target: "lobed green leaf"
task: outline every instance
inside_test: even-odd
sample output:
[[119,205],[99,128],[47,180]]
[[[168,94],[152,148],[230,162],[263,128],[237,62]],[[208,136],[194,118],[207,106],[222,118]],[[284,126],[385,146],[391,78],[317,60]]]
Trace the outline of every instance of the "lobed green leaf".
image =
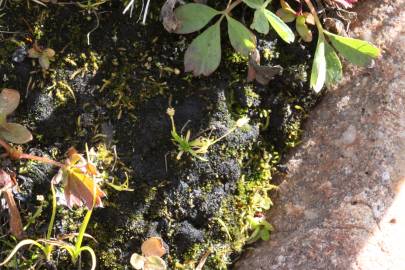
[[211,19],[216,15],[220,14],[220,12],[208,6],[203,4],[193,3],[183,5],[179,6],[175,11],[175,16],[180,22],[180,27],[175,32],[179,34],[186,34],[194,32],[199,30],[206,26]]
[[354,64],[361,66],[365,66],[369,64],[373,58],[377,58],[380,54],[380,50],[372,44],[366,41],[361,40],[347,37],[343,37],[329,32],[324,30],[324,32],[328,37],[332,44],[341,55]]
[[202,75],[208,76],[219,66],[221,58],[220,30],[220,23],[218,22],[208,28],[202,33],[193,40],[186,51],[184,63],[186,72],[191,71],[195,76]]
[[230,40],[231,44],[235,50],[239,52],[244,56],[248,57],[251,51],[253,51],[256,47],[256,38],[254,34],[241,23],[229,16],[226,17],[228,24],[228,33]]

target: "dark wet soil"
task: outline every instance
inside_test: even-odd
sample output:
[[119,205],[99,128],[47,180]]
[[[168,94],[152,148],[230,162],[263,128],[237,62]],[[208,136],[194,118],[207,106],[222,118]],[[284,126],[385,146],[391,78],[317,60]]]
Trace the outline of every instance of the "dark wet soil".
[[[182,58],[187,45],[193,38],[166,33],[157,18],[159,6],[153,7],[145,27],[136,23],[136,19],[121,15],[123,5],[117,1],[110,1],[95,10],[81,9],[75,6],[50,6],[46,8],[31,4],[29,9],[25,2],[10,2],[8,7],[0,12],[0,28],[19,33],[13,34],[0,34],[0,88],[14,88],[19,90],[23,98],[21,104],[13,118],[31,129],[35,139],[23,147],[27,152],[51,156],[63,161],[65,151],[72,146],[83,152],[86,143],[102,152],[100,164],[107,180],[122,183],[128,178],[131,191],[117,191],[105,185],[108,195],[103,208],[97,210],[92,218],[88,231],[98,242],[88,242],[96,250],[99,269],[129,269],[129,256],[134,252],[140,252],[140,244],[149,236],[161,236],[168,245],[169,253],[165,258],[171,269],[191,269],[209,248],[212,252],[204,269],[224,269],[236,260],[250,233],[247,227],[246,213],[255,214],[252,197],[257,194],[266,199],[272,174],[278,173],[277,166],[284,152],[299,143],[300,126],[307,113],[317,99],[309,89],[307,79],[311,45],[297,43],[287,45],[272,35],[258,37],[260,51],[271,53],[266,64],[281,65],[285,71],[266,86],[246,82],[246,64],[230,49],[227,41],[223,37],[223,59],[220,67],[210,78],[194,78],[182,72],[177,76],[175,69],[183,70]],[[49,200],[49,182],[56,170],[52,167],[23,162],[17,164],[4,159],[1,166],[17,172],[20,189],[15,191],[25,223],[38,207],[43,207],[42,213],[25,232],[31,238],[43,237],[47,227],[50,211],[48,203],[37,201],[37,195],[43,195]],[[176,111],[175,120],[178,129],[191,130],[192,136],[200,133],[217,138],[224,134],[243,115],[251,118],[249,127],[237,131],[212,147],[207,155],[207,163],[184,154],[179,161],[170,134],[170,122],[166,113],[170,97]],[[34,39],[43,46],[53,48],[57,54],[50,70],[44,74],[34,60],[26,58],[20,62],[12,62],[12,55],[21,47],[30,48]],[[72,211],[60,206],[56,224],[57,234],[61,235],[77,231],[84,212],[80,210]],[[5,236],[0,240],[1,259],[17,242],[7,235],[7,210],[1,212],[0,234]],[[66,254],[58,253],[54,257],[59,269],[77,269],[67,261]],[[29,251],[17,255],[22,269],[33,262]],[[98,19],[99,25],[90,35],[90,45],[87,44],[87,33],[96,27]],[[88,259],[85,255],[82,263],[86,267]]]

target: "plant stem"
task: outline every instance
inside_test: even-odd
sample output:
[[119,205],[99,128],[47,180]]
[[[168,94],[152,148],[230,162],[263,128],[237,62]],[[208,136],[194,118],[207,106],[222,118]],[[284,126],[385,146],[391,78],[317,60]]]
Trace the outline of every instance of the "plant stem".
[[314,17],[317,28],[320,36],[324,37],[322,24],[321,23],[319,17],[318,18],[317,12],[311,1],[312,0],[304,0],[310,10],[310,11]]
[[[52,202],[52,210],[50,222],[48,226],[47,234],[46,236],[46,240],[50,240],[54,223],[56,214],[56,205],[57,207],[55,189],[53,183],[51,183]],[[51,257],[53,246],[49,244],[46,244],[45,249],[45,250],[47,261],[51,261]]]
[[41,157],[24,153],[21,153],[18,158],[21,159],[27,159],[37,161],[43,163],[50,164],[61,168],[65,167],[65,165],[59,162],[45,157]]
[[225,13],[228,14],[229,14],[231,10],[232,10],[241,3],[242,3],[242,0],[237,0],[231,4],[225,9]]
[[80,227],[79,233],[77,239],[75,246],[76,259],[80,254],[80,251],[82,243],[86,229],[91,217],[93,209],[93,206],[92,208],[88,210]]

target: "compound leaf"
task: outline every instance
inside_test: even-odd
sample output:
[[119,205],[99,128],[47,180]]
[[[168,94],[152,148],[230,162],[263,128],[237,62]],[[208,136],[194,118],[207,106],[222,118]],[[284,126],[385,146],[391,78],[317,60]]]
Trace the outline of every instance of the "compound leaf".
[[250,53],[252,51],[256,48],[256,38],[254,34],[243,25],[243,24],[229,16],[226,16],[228,24],[228,33],[230,40],[231,44],[235,50],[239,52],[243,55],[247,57]]
[[330,41],[339,53],[348,60],[354,64],[361,66],[365,66],[369,64],[373,58],[377,58],[380,54],[380,50],[369,42],[357,39],[347,37],[343,37],[338,35],[333,34],[327,31],[323,32],[328,36]]
[[191,71],[195,76],[202,75],[208,76],[219,66],[221,58],[220,30],[220,23],[218,22],[208,28],[202,33],[194,39],[187,49],[185,55],[184,63],[186,72]]
[[203,4],[194,3],[190,3],[185,5],[182,5],[175,10],[175,15],[177,19],[178,19],[180,23],[180,27],[175,32],[179,34],[186,34],[194,32],[199,30],[203,28],[212,18],[220,13],[220,12],[208,6]]

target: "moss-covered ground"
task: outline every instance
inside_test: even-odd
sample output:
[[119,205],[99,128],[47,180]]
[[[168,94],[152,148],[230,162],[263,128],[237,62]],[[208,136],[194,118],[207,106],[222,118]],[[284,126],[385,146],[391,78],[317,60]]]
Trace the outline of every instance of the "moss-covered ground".
[[[50,5],[46,8],[31,1],[9,1],[0,14],[0,88],[14,88],[20,91],[23,100],[13,117],[15,121],[25,125],[34,133],[34,140],[23,147],[27,152],[50,156],[63,161],[67,149],[72,146],[83,152],[86,144],[96,149],[105,181],[119,185],[127,181],[132,191],[118,191],[105,183],[103,187],[108,195],[104,202],[104,208],[97,209],[92,218],[88,231],[98,242],[88,241],[96,251],[99,269],[129,269],[129,258],[133,252],[140,252],[140,245],[148,236],[161,236],[168,246],[168,255],[164,257],[171,269],[193,269],[208,251],[209,255],[204,269],[227,269],[239,257],[252,232],[248,218],[262,215],[271,204],[268,191],[274,188],[271,183],[272,175],[279,173],[281,159],[286,150],[298,144],[302,121],[317,99],[308,86],[307,78],[309,69],[311,46],[297,42],[288,46],[272,34],[258,37],[259,49],[267,56],[266,63],[283,67],[285,71],[266,86],[246,82],[246,61],[232,51],[227,40],[223,40],[223,60],[219,69],[208,78],[195,78],[183,72],[183,55],[187,45],[193,37],[166,33],[158,18],[160,4],[153,2],[145,27],[137,22],[137,18],[121,15],[124,5],[119,1],[106,1],[101,5]],[[32,239],[43,237],[46,231],[50,213],[49,183],[56,169],[31,162],[12,162],[3,159],[1,167],[18,172],[19,189],[15,192],[26,229],[26,235]],[[206,136],[219,137],[232,127],[239,117],[248,116],[251,120],[248,127],[239,130],[213,146],[207,154],[207,162],[195,159],[185,153],[179,161],[170,134],[170,122],[166,112],[170,100],[176,110],[175,119],[178,129],[191,130],[192,136],[202,132]],[[57,218],[55,237],[76,232],[84,214],[82,209],[71,210],[59,206]],[[43,72],[37,60],[24,57],[24,53],[34,42],[56,50],[56,55],[48,70]],[[2,209],[0,219],[0,258],[4,258],[17,242],[8,234],[7,211]],[[33,265],[37,255],[27,250],[19,253],[9,266],[24,269]],[[77,265],[71,265],[66,255],[62,252],[54,255],[54,266],[60,269],[77,269]],[[89,267],[88,257],[82,259],[83,270]]]

